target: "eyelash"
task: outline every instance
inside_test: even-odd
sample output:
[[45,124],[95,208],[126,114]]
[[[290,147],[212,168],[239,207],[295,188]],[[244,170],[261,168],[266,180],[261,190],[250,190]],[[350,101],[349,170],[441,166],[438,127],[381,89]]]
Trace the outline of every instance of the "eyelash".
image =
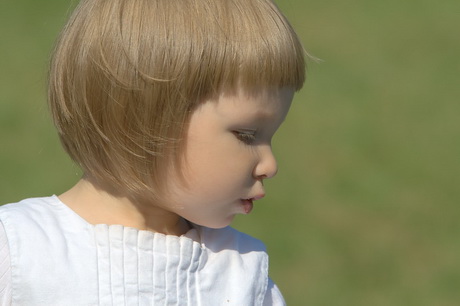
[[237,138],[239,140],[246,144],[251,144],[255,141],[256,137],[255,136],[255,132],[239,131],[233,131],[234,134]]

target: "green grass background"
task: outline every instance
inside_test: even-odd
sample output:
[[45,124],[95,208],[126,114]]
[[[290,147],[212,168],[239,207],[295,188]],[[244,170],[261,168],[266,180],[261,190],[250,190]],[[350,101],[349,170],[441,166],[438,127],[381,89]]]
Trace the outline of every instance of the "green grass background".
[[[234,226],[266,241],[271,257],[271,275],[282,290],[289,305],[437,305],[458,305],[460,301],[460,137],[460,16],[460,0],[381,1],[363,0],[339,1],[278,0],[279,4],[299,33],[308,51],[323,61],[310,61],[308,80],[304,90],[296,96],[292,110],[274,142],[280,168],[278,176],[267,183],[268,197],[258,203],[252,216],[239,217]],[[45,101],[46,68],[50,51],[70,6],[70,1],[0,0],[0,203],[12,202],[26,197],[58,194],[71,186],[79,177],[79,170],[70,162],[61,149],[50,121]]]

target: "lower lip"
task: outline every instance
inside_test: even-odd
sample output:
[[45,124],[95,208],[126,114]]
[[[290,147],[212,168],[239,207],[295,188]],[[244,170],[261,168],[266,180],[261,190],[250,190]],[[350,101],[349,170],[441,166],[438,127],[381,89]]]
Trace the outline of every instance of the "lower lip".
[[246,200],[242,200],[242,204],[244,211],[245,214],[249,214],[252,211],[253,207],[253,203],[252,199],[244,199]]

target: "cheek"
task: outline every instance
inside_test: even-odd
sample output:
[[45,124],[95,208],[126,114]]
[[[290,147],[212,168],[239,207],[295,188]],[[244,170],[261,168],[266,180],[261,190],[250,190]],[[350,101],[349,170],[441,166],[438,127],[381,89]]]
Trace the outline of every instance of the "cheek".
[[[225,185],[246,185],[252,176],[254,153],[249,150],[238,143],[229,145],[224,142],[220,142],[220,146],[211,144],[205,145],[190,145],[186,154],[185,172],[187,181],[192,184],[194,188],[203,189],[212,189],[225,187]],[[234,141],[232,138],[230,141]]]

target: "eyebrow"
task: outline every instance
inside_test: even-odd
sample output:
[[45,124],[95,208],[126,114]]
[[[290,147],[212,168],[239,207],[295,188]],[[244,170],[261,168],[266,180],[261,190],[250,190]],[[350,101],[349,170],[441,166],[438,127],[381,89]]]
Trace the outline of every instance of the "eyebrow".
[[[280,112],[279,111],[275,112],[271,112],[266,110],[258,110],[251,114],[252,115],[253,115],[256,120],[272,120],[277,116],[275,115],[280,114]],[[284,120],[284,116],[282,119]]]

